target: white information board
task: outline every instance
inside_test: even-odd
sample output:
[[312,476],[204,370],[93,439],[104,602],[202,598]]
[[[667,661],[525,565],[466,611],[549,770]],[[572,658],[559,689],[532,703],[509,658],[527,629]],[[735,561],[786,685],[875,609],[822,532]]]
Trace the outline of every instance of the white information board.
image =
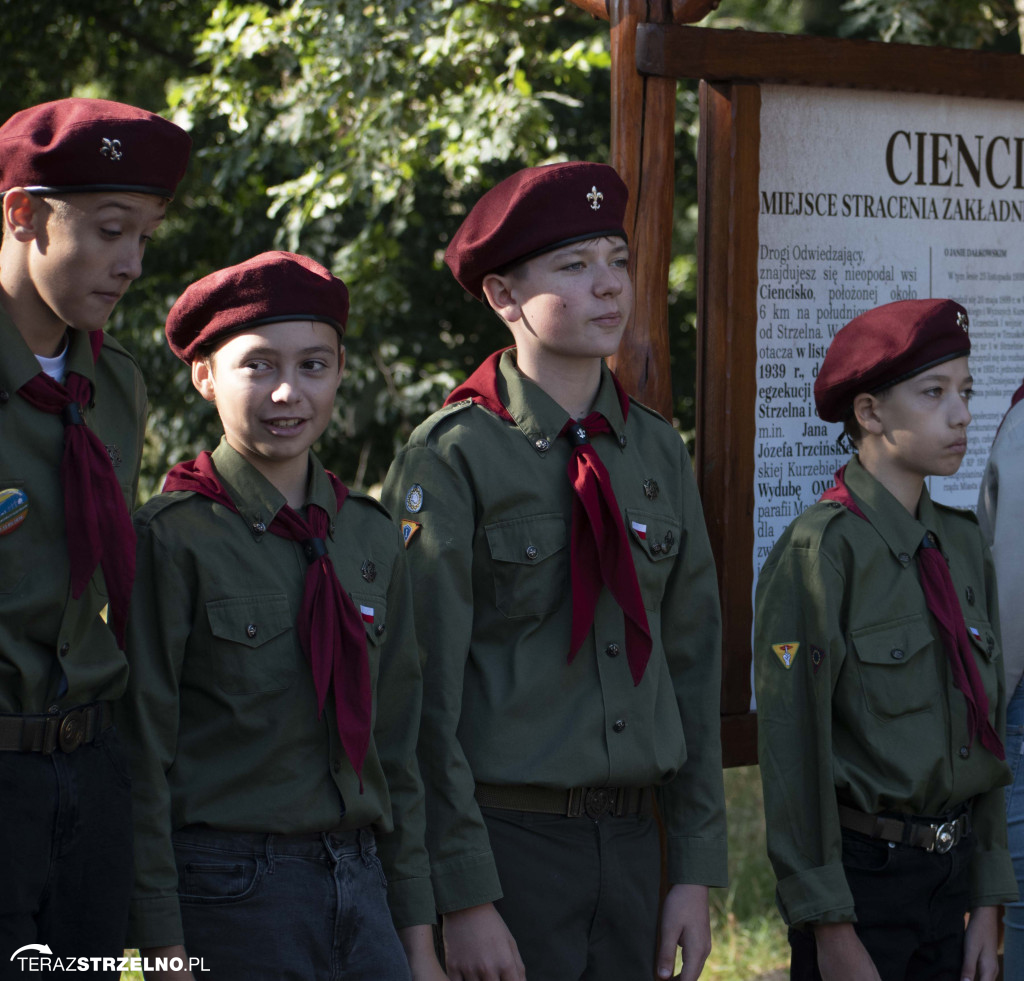
[[756,429],[754,452],[754,580],[778,537],[794,517],[817,499],[847,455],[835,443],[842,426],[821,423],[814,411],[813,382],[831,337],[850,319],[869,308],[898,299],[948,297],[960,302],[969,312],[975,393],[967,454],[957,475],[929,481],[933,498],[960,507],[973,507],[994,432],[1024,374],[1024,107],[1021,103],[927,95],[765,85],[761,86]]

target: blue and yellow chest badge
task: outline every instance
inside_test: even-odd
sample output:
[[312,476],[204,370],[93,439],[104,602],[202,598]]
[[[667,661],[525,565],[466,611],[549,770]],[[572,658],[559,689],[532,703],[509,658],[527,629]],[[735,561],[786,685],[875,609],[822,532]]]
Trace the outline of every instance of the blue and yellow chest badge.
[[782,664],[787,670],[791,668],[799,647],[799,642],[792,642],[788,643],[773,644],[772,649]]
[[424,501],[424,494],[422,486],[417,483],[413,483],[410,487],[405,497],[405,504],[406,510],[410,513],[417,513],[422,509]]
[[0,536],[10,534],[24,521],[28,513],[28,498],[24,491],[15,488],[0,490]]
[[421,523],[406,519],[402,519],[400,524],[403,541],[406,548],[408,548],[412,540],[422,527]]

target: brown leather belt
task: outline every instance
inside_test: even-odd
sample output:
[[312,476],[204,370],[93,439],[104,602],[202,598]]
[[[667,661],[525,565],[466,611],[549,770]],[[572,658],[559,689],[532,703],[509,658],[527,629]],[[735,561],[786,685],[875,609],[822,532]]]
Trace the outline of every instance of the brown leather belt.
[[40,752],[48,756],[55,751],[72,752],[83,744],[92,742],[98,734],[112,725],[112,714],[110,702],[104,701],[91,703],[48,715],[0,715],[0,751]]
[[899,817],[868,814],[841,804],[837,807],[841,826],[871,837],[891,842],[906,844],[943,855],[971,833],[970,810],[948,819],[934,819],[909,816]]
[[561,790],[531,786],[478,784],[475,793],[476,800],[481,806],[538,813],[556,814],[572,817],[584,816],[596,819],[602,816],[646,815],[651,813],[651,788],[619,787],[584,787]]

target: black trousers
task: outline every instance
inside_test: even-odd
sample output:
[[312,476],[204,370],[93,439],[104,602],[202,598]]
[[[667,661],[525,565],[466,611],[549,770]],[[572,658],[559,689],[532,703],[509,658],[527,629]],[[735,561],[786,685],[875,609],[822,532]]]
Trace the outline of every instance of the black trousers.
[[653,977],[659,909],[660,847],[656,822],[652,816],[603,816],[597,820],[482,808],[505,897],[495,904],[516,941],[529,981],[625,981]]
[[[110,728],[71,753],[0,752],[0,979],[29,977],[32,973],[11,957],[14,951],[28,944],[48,945],[54,957],[65,959],[88,957],[119,958],[123,952],[132,884],[132,834],[130,784],[127,761],[115,728]],[[117,979],[121,974],[112,963],[107,971],[102,964],[76,976]],[[34,949],[23,956],[41,956]],[[64,977],[63,971],[46,976]]]
[[[881,841],[843,829],[843,866],[854,898],[856,917],[855,930],[873,959],[883,981],[948,981],[960,978],[964,944],[964,918],[969,902],[969,873],[974,841],[970,836],[944,855],[909,846]],[[820,981],[813,930],[809,928],[789,930],[792,981]]]

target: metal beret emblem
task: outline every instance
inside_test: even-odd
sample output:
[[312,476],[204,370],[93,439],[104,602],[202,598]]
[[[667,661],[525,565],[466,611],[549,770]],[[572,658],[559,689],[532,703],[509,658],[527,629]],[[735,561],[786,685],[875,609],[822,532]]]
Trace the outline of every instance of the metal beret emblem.
[[969,318],[965,311],[958,311],[956,318],[957,325],[966,332],[968,332],[969,324]]
[[113,161],[120,161],[123,156],[120,140],[116,139],[102,138],[101,146],[99,152]]
[[602,192],[598,191],[597,187],[593,185],[591,190],[587,195],[587,199],[590,203],[591,210],[599,210],[604,196]]

